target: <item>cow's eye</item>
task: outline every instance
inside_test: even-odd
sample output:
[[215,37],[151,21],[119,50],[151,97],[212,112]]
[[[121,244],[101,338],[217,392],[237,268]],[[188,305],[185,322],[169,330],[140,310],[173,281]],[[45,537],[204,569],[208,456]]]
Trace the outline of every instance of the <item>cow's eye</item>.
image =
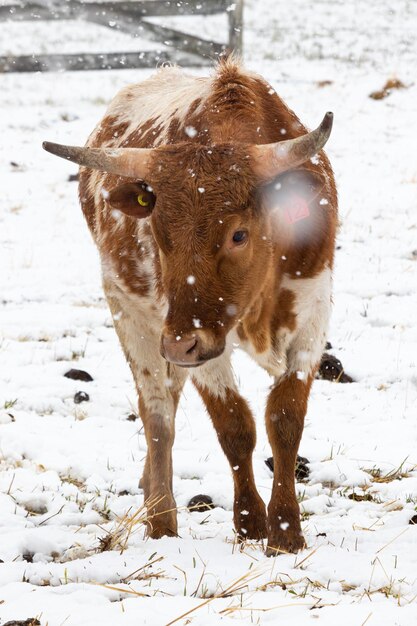
[[248,237],[248,232],[245,230],[238,230],[236,231],[235,231],[232,238],[233,242],[237,245],[241,245],[246,242],[246,241]]

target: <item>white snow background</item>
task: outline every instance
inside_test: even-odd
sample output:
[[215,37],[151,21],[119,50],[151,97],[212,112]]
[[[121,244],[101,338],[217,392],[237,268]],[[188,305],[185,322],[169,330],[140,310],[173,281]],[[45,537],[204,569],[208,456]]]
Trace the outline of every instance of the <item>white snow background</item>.
[[[187,384],[178,413],[174,458],[174,490],[178,507],[180,539],[144,540],[144,525],[138,521],[112,551],[100,552],[100,539],[126,523],[144,503],[138,484],[146,451],[141,422],[126,419],[137,407],[132,379],[121,352],[101,289],[98,256],[78,206],[76,183],[67,180],[77,167],[51,157],[41,149],[42,139],[82,145],[113,95],[126,83],[144,79],[150,71],[130,71],[1,75],[0,80],[0,555],[0,622],[37,616],[43,626],[145,625],[282,624],[288,626],[410,626],[417,623],[417,526],[409,525],[417,504],[417,162],[415,156],[417,105],[417,3],[412,1],[246,0],[244,51],[248,67],[264,75],[310,129],[316,126],[327,109],[335,112],[334,129],[327,148],[339,184],[341,221],[334,281],[334,305],[329,337],[335,354],[356,382],[348,384],[315,381],[300,452],[310,460],[311,477],[297,486],[308,548],[300,554],[267,559],[258,543],[236,547],[232,527],[232,479],[209,419],[192,386]],[[146,44],[96,26],[75,23],[0,23],[0,54],[146,48]],[[264,404],[271,380],[244,355],[237,352],[234,363],[242,390],[256,414],[258,438],[254,459],[256,479],[262,497],[268,502],[273,477],[263,461],[271,454],[263,423]],[[219,35],[222,19],[188,18],[170,22],[206,36]],[[218,506],[210,512],[189,513],[184,506],[197,493],[209,494]],[[368,96],[394,76],[406,85],[378,101]],[[90,384],[69,380],[62,375],[73,366],[86,370],[95,378]],[[90,401],[76,406],[72,398],[80,389],[90,394]]]

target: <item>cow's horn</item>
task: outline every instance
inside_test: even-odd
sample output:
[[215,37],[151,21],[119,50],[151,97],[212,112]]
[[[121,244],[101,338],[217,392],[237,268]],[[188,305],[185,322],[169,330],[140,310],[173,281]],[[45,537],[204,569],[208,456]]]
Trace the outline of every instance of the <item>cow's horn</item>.
[[126,148],[96,148],[69,146],[48,142],[43,142],[43,148],[47,151],[55,155],[83,166],[105,172],[116,174],[122,176],[140,179],[146,179],[147,177],[152,149]]
[[261,180],[266,181],[270,181],[278,175],[286,171],[299,166],[309,160],[323,148],[327,141],[331,132],[333,120],[333,113],[327,112],[318,128],[311,132],[297,138],[275,143],[253,146],[254,168],[256,173]]

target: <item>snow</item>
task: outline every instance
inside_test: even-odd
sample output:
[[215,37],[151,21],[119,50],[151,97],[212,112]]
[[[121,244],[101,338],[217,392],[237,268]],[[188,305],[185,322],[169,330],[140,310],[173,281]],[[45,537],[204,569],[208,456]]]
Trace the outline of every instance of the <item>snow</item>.
[[[0,557],[0,619],[4,621],[38,616],[43,626],[111,625],[244,624],[410,626],[417,621],[417,526],[408,525],[417,505],[417,294],[417,167],[412,148],[417,92],[415,77],[417,4],[406,1],[370,3],[298,0],[294,3],[246,0],[245,53],[248,67],[263,74],[309,127],[314,129],[326,110],[334,110],[335,122],[327,149],[338,181],[341,220],[334,283],[334,305],[329,337],[335,354],[356,382],[344,385],[315,381],[300,452],[310,460],[310,480],[296,484],[308,548],[299,554],[266,559],[259,544],[248,542],[241,550],[235,543],[232,527],[233,479],[212,427],[193,386],[187,384],[178,413],[174,458],[174,490],[179,512],[179,538],[143,539],[143,494],[138,485],[146,450],[143,428],[136,416],[136,396],[130,373],[121,353],[101,288],[98,257],[78,206],[76,184],[67,180],[76,168],[41,151],[42,139],[81,145],[104,112],[106,103],[122,85],[149,76],[149,71],[2,75],[1,79],[0,314]],[[120,34],[77,23],[22,23],[2,26],[0,54],[59,51],[137,49],[137,42]],[[273,481],[264,460],[271,455],[263,423],[265,400],[271,380],[244,354],[236,352],[234,365],[242,392],[249,401],[258,421],[258,441],[254,457],[256,481],[262,497],[268,502]],[[219,19],[183,18],[191,31],[216,37],[220,31]],[[394,75],[406,84],[379,102],[367,96]],[[195,494],[210,494],[216,506],[212,511],[190,513],[185,506]],[[113,550],[101,551],[106,540],[131,521],[131,535],[121,537]],[[71,367],[87,370],[95,380],[87,383],[63,377]],[[91,401],[74,404],[74,394],[86,391]],[[172,17],[166,24],[179,26],[185,22]]]

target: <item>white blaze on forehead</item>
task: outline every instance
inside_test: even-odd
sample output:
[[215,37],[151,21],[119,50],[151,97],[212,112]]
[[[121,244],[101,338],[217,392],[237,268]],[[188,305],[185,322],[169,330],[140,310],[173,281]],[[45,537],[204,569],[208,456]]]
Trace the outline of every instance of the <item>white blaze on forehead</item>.
[[[212,89],[213,79],[209,77],[197,77],[186,74],[179,67],[164,67],[159,69],[157,73],[141,83],[130,85],[120,91],[109,105],[105,115],[117,118],[117,124],[128,123],[127,129],[117,137],[117,145],[122,145],[123,139],[153,119],[153,128],[161,126],[152,145],[157,146],[164,142],[170,124],[173,119],[178,120],[181,124],[185,124],[190,107],[197,100],[201,101],[192,114],[199,114]],[[191,126],[186,126],[184,130],[189,137],[195,136],[196,130]],[[114,144],[113,136],[109,141]],[[151,130],[147,126],[147,131]]]

